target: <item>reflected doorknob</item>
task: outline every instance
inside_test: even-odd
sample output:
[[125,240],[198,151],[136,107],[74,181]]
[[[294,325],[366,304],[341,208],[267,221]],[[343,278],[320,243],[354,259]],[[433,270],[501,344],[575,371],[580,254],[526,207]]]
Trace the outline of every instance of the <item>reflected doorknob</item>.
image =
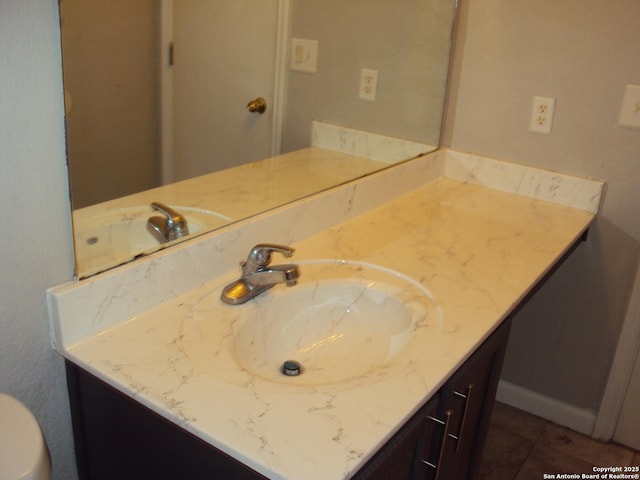
[[247,105],[247,109],[251,112],[262,114],[266,111],[267,107],[267,103],[265,99],[261,97],[259,97],[255,99],[250,101]]

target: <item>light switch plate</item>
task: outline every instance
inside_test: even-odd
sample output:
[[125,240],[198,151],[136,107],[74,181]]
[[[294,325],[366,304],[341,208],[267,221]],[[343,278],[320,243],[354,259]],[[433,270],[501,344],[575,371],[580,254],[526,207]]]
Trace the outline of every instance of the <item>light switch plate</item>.
[[618,125],[626,127],[636,128],[640,128],[640,86],[634,85],[626,85],[624,92],[619,118]]
[[290,63],[290,69],[296,71],[311,73],[315,73],[317,69],[318,41],[298,38],[291,38]]

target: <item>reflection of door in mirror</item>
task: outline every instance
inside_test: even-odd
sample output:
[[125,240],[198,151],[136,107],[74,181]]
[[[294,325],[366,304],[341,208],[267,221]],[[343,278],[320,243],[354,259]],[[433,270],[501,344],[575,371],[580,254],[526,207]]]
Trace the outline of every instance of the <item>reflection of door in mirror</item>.
[[[67,114],[67,135],[74,140],[68,143],[68,156],[74,209],[159,186],[163,182],[182,179],[267,157],[272,153],[272,108],[263,115],[248,112],[246,104],[255,97],[273,98],[277,10],[277,0],[263,2],[216,0],[203,1],[199,0],[135,0],[60,0]],[[174,66],[169,66],[168,43],[174,42]],[[172,87],[162,106],[159,102],[162,90],[167,84]],[[163,141],[161,131],[171,134],[170,142]]]
[[[181,180],[269,157],[272,153],[273,100],[276,61],[276,33],[278,25],[278,0],[206,0],[175,0],[173,4],[174,16],[175,65],[173,71],[175,86],[174,110],[175,114],[175,155],[174,180]],[[268,102],[265,114],[252,113],[247,110],[247,102],[261,96]]]

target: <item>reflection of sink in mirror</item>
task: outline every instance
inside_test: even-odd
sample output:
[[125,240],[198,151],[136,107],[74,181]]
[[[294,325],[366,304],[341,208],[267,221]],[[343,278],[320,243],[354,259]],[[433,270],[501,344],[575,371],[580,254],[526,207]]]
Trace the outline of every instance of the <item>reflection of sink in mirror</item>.
[[[358,262],[322,260],[299,262],[300,276],[297,286],[289,288],[279,285],[241,306],[228,306],[219,301],[221,287],[212,290],[198,300],[191,315],[183,320],[181,340],[183,351],[200,367],[223,380],[235,383],[248,381],[253,377],[279,384],[304,386],[361,384],[406,368],[410,348],[441,322],[440,310],[426,288],[403,274],[375,265]],[[283,376],[282,365],[289,360],[301,364],[301,373],[296,376]]]
[[[114,210],[103,214],[80,219],[74,219],[74,234],[76,241],[76,266],[79,277],[89,275],[129,260],[143,254],[159,249],[161,245],[157,238],[149,229],[147,225],[148,218],[158,214],[149,206],[141,206]],[[175,205],[174,209],[186,217],[190,234],[194,234],[227,224],[231,219],[219,213],[203,209]]]

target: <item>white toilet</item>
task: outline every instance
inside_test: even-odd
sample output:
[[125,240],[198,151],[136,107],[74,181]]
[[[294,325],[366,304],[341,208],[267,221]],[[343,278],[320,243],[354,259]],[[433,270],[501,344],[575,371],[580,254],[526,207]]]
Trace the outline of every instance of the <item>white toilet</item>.
[[30,411],[18,400],[8,395],[0,393],[0,480],[49,480],[51,471],[50,457],[39,425]]

